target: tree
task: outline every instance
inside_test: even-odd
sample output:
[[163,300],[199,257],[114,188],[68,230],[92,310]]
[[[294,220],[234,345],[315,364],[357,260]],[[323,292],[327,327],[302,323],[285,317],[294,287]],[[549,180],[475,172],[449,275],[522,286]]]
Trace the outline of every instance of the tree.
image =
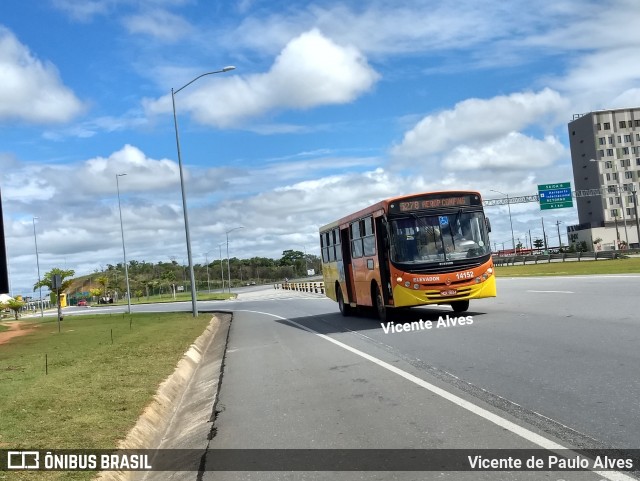
[[9,299],[5,304],[8,308],[14,311],[14,315],[16,320],[17,320],[19,316],[19,312],[22,308],[24,306],[24,302],[19,300],[13,299]]
[[106,276],[101,276],[97,278],[97,282],[103,287],[103,296],[105,296],[106,298],[107,292],[107,288],[109,284],[109,278]]
[[34,284],[34,291],[41,287],[47,287],[51,292],[56,290],[52,288],[53,278],[56,274],[61,276],[61,285],[59,289],[62,292],[69,288],[69,287],[73,281],[71,277],[75,274],[75,270],[66,270],[58,268],[53,268],[52,270],[44,274],[44,276],[41,281]]
[[538,248],[538,249],[543,247],[544,246],[544,242],[542,239],[536,238],[533,243],[534,247]]

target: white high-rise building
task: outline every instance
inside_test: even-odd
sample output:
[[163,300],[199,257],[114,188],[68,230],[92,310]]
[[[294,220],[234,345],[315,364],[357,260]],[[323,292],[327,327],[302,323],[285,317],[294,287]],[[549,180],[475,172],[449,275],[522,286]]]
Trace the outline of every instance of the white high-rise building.
[[625,246],[639,247],[640,227],[638,223],[638,216],[636,192],[640,191],[640,108],[629,108],[625,109],[603,110],[575,116],[568,126],[575,190],[602,189],[602,196],[577,197],[579,224],[567,228],[569,239],[572,243],[586,241],[590,250],[607,250]]

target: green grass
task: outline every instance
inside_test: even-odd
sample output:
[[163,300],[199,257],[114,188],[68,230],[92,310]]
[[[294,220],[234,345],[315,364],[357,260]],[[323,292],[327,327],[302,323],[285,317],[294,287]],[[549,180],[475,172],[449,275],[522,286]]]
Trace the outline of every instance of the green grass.
[[[0,332],[7,331],[9,330],[9,327],[2,325],[0,325]],[[7,320],[13,320],[11,319],[0,319],[0,322],[3,322]]]
[[596,261],[592,260],[557,262],[532,264],[509,266],[495,266],[496,276],[500,277],[533,276],[576,275],[613,274],[640,273],[640,258],[631,258],[627,259],[607,260],[600,260]]
[[[62,332],[58,333],[56,319],[33,324],[39,326],[30,334],[12,340],[0,348],[0,448],[30,448],[48,449],[111,448],[124,438],[156,391],[159,384],[171,373],[191,343],[203,332],[212,316],[202,314],[195,320],[190,313],[156,313],[152,314],[68,316],[62,323]],[[93,472],[12,473],[10,479],[91,479]],[[45,354],[48,362],[48,374],[45,374]],[[0,479],[8,479],[0,471]]]

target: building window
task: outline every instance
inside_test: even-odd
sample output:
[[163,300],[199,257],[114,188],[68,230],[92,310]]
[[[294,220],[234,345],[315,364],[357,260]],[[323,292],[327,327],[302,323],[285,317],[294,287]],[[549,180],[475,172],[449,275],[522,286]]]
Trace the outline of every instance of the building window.
[[640,133],[636,133],[636,140],[640,141]]
[[636,158],[636,165],[640,165],[640,158]]
[[610,173],[606,173],[606,180],[609,181],[611,180],[611,175]]
[[611,209],[610,211],[611,217],[617,218],[618,216],[618,214],[617,209]]
[[618,196],[616,196],[615,199],[615,204],[620,204],[621,202],[621,198]]
[[617,141],[618,143],[622,143],[622,138],[619,134],[617,137]]
[[607,156],[613,156],[613,149],[607,149]]
[[[613,164],[612,161],[606,161],[605,164],[605,168],[609,169],[612,168]],[[640,160],[639,158],[638,160]]]
[[632,217],[634,216],[634,209],[632,208],[627,208],[627,216]]
[[625,173],[625,179],[632,179],[633,177],[633,173],[632,171],[628,171],[626,172]]
[[634,123],[635,127],[640,127],[640,120],[634,120]]
[[626,128],[626,122],[624,121],[619,121],[619,127],[622,128]]
[[632,135],[631,134],[628,134],[624,135],[624,141],[627,142],[631,142],[632,139]]
[[613,180],[617,180],[618,179],[618,175],[617,172],[613,172],[615,173],[612,173],[612,178]]
[[609,143],[609,144],[613,144],[614,142],[614,136],[610,136],[608,137]]
[[599,140],[599,145],[605,145],[606,143],[606,138],[604,137],[600,137]]
[[622,154],[625,155],[629,155],[630,152],[629,147],[623,147],[622,150]]
[[609,122],[605,122],[603,126],[604,130],[610,130],[610,124]]
[[598,158],[602,158],[604,155],[604,150],[598,150]]
[[601,124],[599,123],[597,123],[596,126],[597,131],[600,131],[601,129]]
[[[616,186],[612,185],[608,185],[610,186],[607,186],[608,193],[615,193],[616,191]],[[613,201],[611,198],[611,203],[613,203]]]

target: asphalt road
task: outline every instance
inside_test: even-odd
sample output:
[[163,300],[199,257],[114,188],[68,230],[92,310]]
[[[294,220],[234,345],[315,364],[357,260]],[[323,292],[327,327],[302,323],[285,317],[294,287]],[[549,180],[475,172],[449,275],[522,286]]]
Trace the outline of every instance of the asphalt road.
[[[637,313],[637,294],[640,290],[640,275],[498,279],[498,298],[472,302],[464,325],[436,327],[439,317],[455,316],[448,306],[423,308],[406,311],[400,321],[420,326],[431,320],[433,328],[387,333],[373,316],[342,318],[335,303],[319,295],[274,290],[271,286],[245,288],[236,301],[199,303],[199,310],[217,309],[233,312],[215,424],[215,434],[208,448],[303,448],[437,449],[536,448],[544,447],[640,449],[640,318]],[[202,472],[196,479],[585,479],[632,479],[616,472],[492,472],[366,473],[317,471],[304,473]],[[170,305],[133,306],[135,310],[191,309],[190,302]]]
[[[433,321],[433,328],[388,334],[372,316],[343,318],[332,301],[311,296],[299,299],[262,299],[259,291],[229,303],[234,316],[231,328],[212,448],[540,448],[540,436],[564,447],[640,449],[640,322],[636,305],[640,276],[573,277],[499,280],[499,298],[471,302],[472,324],[436,328],[439,317],[454,316],[447,306],[409,310],[399,322]],[[546,479],[615,479],[616,474],[548,473]],[[482,473],[482,479],[542,479],[539,473]],[[241,473],[205,473],[204,479],[284,479],[280,476],[254,478]],[[442,477],[479,479],[480,473],[444,473]],[[411,473],[393,474],[399,479],[415,479]],[[360,479],[349,472],[343,479]]]

